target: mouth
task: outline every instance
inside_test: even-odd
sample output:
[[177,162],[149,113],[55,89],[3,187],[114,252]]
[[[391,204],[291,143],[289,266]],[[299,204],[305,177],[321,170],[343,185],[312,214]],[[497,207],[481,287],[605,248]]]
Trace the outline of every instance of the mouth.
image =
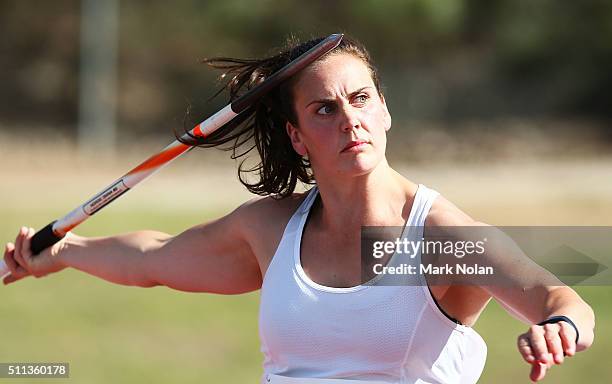
[[370,142],[365,140],[355,140],[350,142],[345,146],[341,152],[348,152],[359,151],[363,149],[366,145],[370,144]]

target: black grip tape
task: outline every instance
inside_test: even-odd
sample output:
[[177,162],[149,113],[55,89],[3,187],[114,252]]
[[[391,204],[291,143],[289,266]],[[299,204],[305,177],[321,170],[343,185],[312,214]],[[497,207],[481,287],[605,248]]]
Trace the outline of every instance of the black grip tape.
[[42,229],[35,233],[31,240],[31,250],[34,255],[37,255],[45,249],[51,246],[61,240],[64,236],[57,236],[54,232],[52,227],[55,222],[54,220]]

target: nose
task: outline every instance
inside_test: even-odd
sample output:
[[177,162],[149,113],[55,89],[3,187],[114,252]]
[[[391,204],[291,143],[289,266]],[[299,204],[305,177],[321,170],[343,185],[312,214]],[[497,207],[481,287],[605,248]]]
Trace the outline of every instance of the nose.
[[358,115],[350,105],[343,108],[342,109],[340,124],[340,127],[343,132],[349,132],[353,130],[353,129],[357,129],[361,127],[361,124]]

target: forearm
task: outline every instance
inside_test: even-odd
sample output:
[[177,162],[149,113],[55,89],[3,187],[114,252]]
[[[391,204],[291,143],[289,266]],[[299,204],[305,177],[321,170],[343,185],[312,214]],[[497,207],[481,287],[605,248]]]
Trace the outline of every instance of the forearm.
[[550,291],[547,297],[542,320],[558,315],[563,315],[569,317],[575,324],[579,331],[579,341],[576,350],[580,351],[590,347],[594,339],[594,335],[595,317],[592,309],[572,288],[563,286],[564,287],[556,287]]
[[155,281],[148,276],[147,255],[161,247],[171,236],[160,232],[150,231],[140,231],[112,237],[88,238],[71,234],[65,239],[63,247],[57,256],[61,264],[121,285],[148,287],[156,285]]

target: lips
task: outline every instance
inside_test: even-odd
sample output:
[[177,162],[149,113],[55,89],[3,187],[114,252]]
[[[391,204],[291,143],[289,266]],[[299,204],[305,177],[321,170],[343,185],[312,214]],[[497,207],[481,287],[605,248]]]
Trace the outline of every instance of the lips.
[[369,144],[369,142],[365,140],[353,140],[355,141],[350,141],[343,149],[341,152],[345,152],[351,150],[351,149],[355,150],[359,148],[362,144]]

